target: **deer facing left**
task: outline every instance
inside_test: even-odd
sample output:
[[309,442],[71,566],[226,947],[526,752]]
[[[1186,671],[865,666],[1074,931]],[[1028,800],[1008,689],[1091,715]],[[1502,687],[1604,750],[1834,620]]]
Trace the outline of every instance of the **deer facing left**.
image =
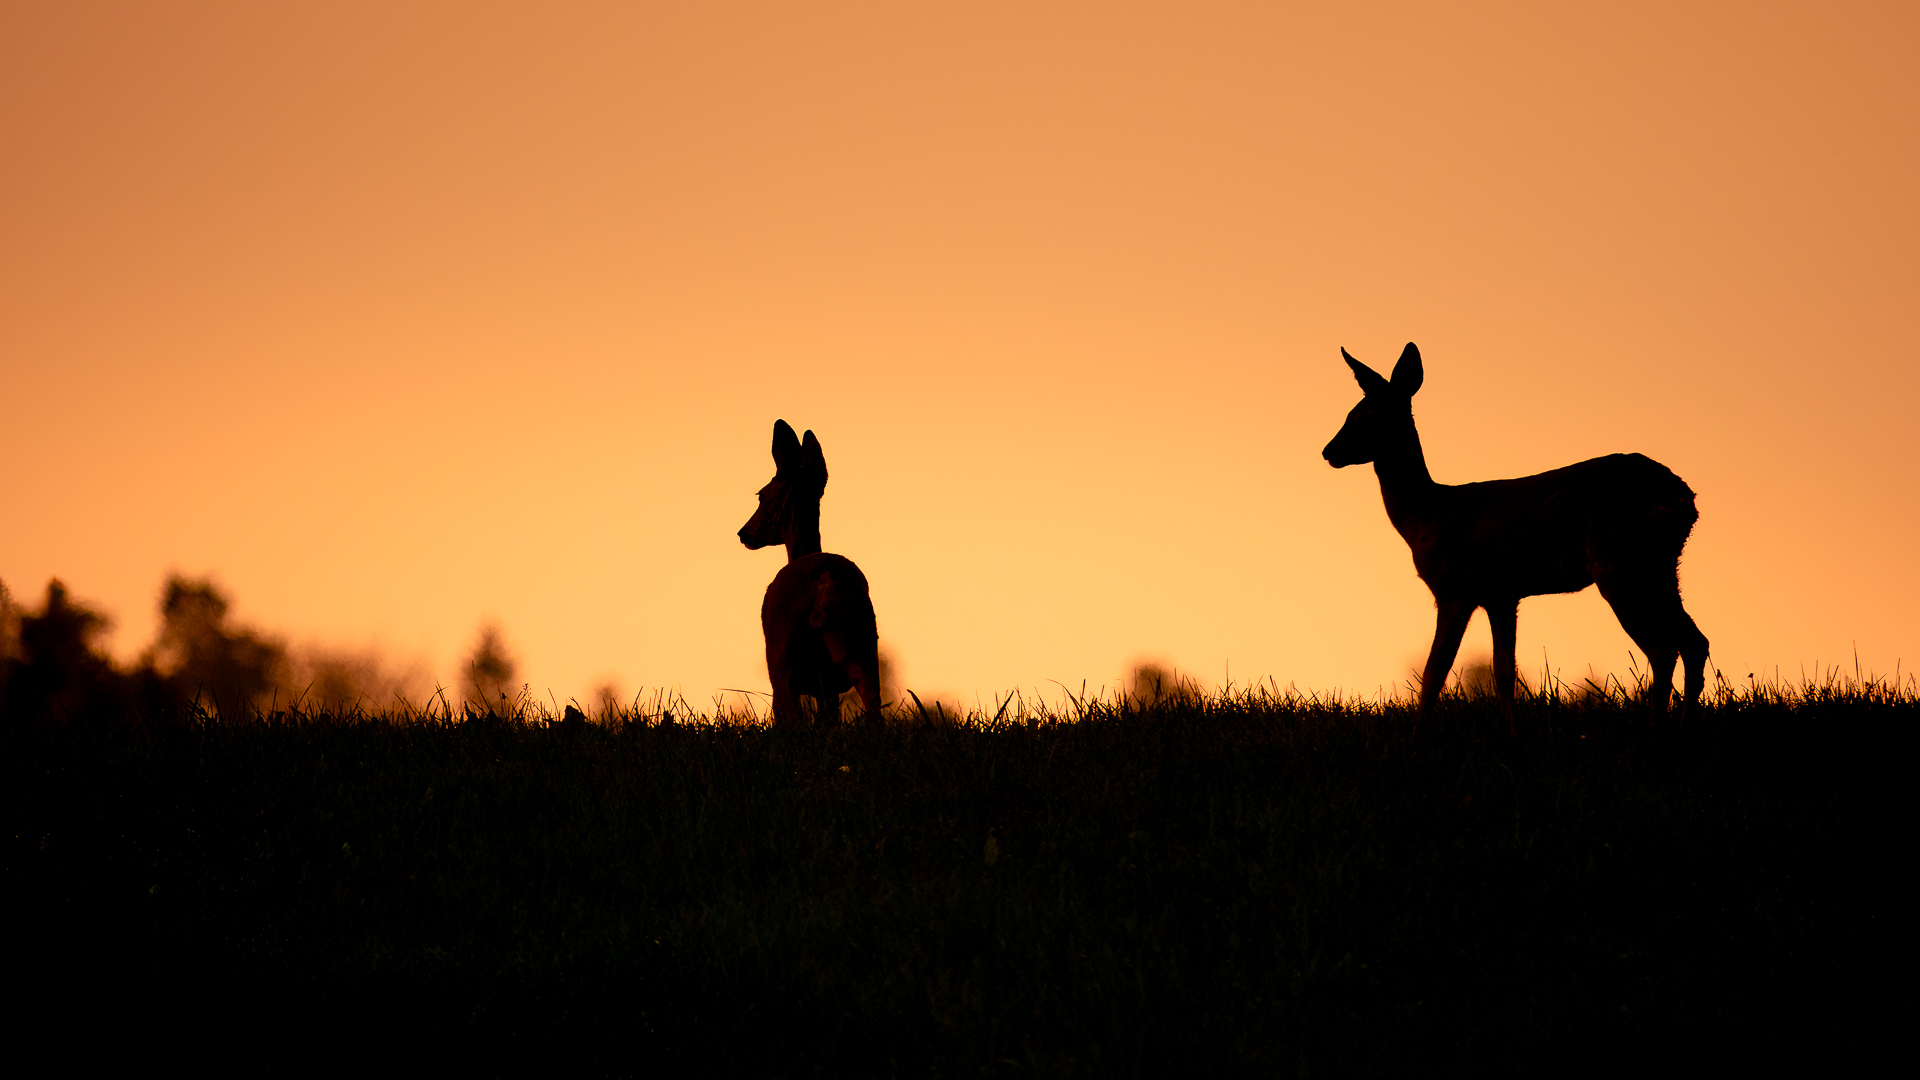
[[759,508],[737,534],[746,547],[753,550],[778,544],[786,546],[788,561],[766,590],[761,615],[769,676],[773,691],[772,719],[775,725],[791,725],[804,720],[800,697],[810,697],[821,722],[838,720],[840,694],[857,687],[867,717],[877,716],[880,709],[877,626],[867,580],[853,561],[822,551],[819,525],[820,503],[828,477],[821,445],[810,429],[801,441],[783,419],[774,425],[772,451],[777,473],[758,493]]

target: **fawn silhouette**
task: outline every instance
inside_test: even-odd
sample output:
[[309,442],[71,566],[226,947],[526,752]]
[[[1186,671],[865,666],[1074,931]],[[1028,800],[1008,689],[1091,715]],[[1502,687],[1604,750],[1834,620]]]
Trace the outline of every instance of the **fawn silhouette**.
[[1676,656],[1686,660],[1682,719],[1703,693],[1708,641],[1682,606],[1677,575],[1678,558],[1697,518],[1693,491],[1666,467],[1639,454],[1613,454],[1527,477],[1454,485],[1437,484],[1429,474],[1411,411],[1411,399],[1424,381],[1420,352],[1409,342],[1388,380],[1341,350],[1365,394],[1322,454],[1333,467],[1373,463],[1389,519],[1411,549],[1415,568],[1435,596],[1437,627],[1422,679],[1419,719],[1432,712],[1474,609],[1485,608],[1492,629],[1496,693],[1512,733],[1517,606],[1524,596],[1576,592],[1594,583],[1651,665],[1649,700],[1656,717],[1668,707]]
[[789,559],[766,590],[761,615],[773,698],[772,717],[777,726],[802,721],[800,696],[812,696],[819,720],[837,722],[840,694],[857,686],[867,717],[877,716],[880,708],[876,621],[866,578],[851,560],[820,550],[819,505],[828,477],[821,445],[810,430],[801,442],[784,419],[774,425],[772,448],[777,474],[758,492],[759,508],[737,534],[749,550],[784,543]]

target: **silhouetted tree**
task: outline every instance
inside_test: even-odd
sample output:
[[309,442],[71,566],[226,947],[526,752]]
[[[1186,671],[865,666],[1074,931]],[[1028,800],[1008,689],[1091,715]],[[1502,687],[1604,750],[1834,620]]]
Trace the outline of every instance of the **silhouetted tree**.
[[7,687],[11,671],[20,658],[20,613],[4,581],[0,581],[0,704],[6,700]]
[[2,579],[0,581],[0,658],[13,659],[18,658],[20,619],[20,612],[10,590]]
[[264,708],[277,689],[286,684],[289,671],[285,644],[247,628],[228,627],[229,600],[209,579],[168,578],[161,605],[162,626],[155,643],[145,657],[146,665],[158,672],[177,695],[231,719]]
[[[106,617],[72,600],[63,583],[56,579],[49,582],[46,600],[39,615],[15,614],[17,633],[0,708],[11,723],[90,721],[106,719],[125,709],[131,697],[129,683],[95,647],[95,640],[110,626]],[[6,600],[8,611],[14,611],[10,597]]]

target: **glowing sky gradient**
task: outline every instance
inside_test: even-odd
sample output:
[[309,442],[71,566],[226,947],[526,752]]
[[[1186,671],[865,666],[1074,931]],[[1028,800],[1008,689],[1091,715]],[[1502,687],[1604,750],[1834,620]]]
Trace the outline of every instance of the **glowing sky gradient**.
[[[1160,657],[1202,677],[1364,691],[1405,680],[1431,637],[1431,603],[1365,469],[1330,470],[1318,454],[1358,396],[1339,347],[1385,370],[1409,339],[1427,356],[1416,413],[1436,480],[1518,476],[1612,451],[1640,451],[1670,466],[1698,492],[1701,518],[1681,569],[1687,601],[1727,674],[1837,662],[1885,671],[1920,661],[1914,308],[1920,295],[1919,10],[1911,5],[1554,5],[699,4],[0,4],[0,579],[33,604],[52,575],[115,617],[120,656],[148,643],[165,573],[215,574],[246,621],[292,635],[419,656],[447,684],[482,620],[498,619],[536,689],[584,698],[593,685],[765,688],[756,612],[781,555],[743,550],[734,536],[767,476],[773,419],[818,433],[833,473],[822,512],[826,546],[860,563],[908,687],[958,694],[1115,681],[1135,658]],[[1631,644],[1593,591],[1522,604],[1520,666],[1625,672]],[[1477,618],[1463,655],[1488,648]]]

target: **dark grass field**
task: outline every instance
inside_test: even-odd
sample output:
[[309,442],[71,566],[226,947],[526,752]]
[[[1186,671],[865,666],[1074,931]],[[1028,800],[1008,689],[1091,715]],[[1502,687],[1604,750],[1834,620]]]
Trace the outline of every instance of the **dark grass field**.
[[1523,702],[1515,740],[1490,703],[1455,698],[1415,735],[1409,710],[1251,696],[950,726],[905,724],[781,731],[728,723],[546,725],[372,718],[16,727],[5,733],[9,898],[16,1030],[87,1054],[194,1055],[288,1068],[323,1057],[383,1061],[396,1039],[420,1060],[504,1073],[538,1060],[584,1073],[1155,1075],[1198,1069],[1260,1075],[1579,1072],[1594,1068],[1845,1060],[1876,1037],[1882,1011],[1862,969],[1906,955],[1893,906],[1912,694],[1874,687],[1732,692],[1679,727],[1617,700]]

